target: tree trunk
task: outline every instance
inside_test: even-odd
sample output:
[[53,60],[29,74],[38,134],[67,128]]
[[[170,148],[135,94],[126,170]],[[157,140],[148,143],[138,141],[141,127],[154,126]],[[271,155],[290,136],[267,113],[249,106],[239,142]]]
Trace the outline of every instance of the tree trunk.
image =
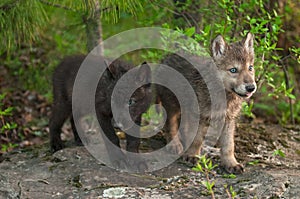
[[[93,13],[89,16],[85,15],[84,17],[83,15],[83,20],[86,26],[87,43],[87,47],[88,53],[96,47],[97,47],[96,55],[103,55],[103,46],[98,46],[102,41],[102,27],[100,17],[100,8],[99,1],[97,0],[92,0],[94,4],[94,13]],[[85,0],[85,1],[88,7],[88,1],[90,0]]]

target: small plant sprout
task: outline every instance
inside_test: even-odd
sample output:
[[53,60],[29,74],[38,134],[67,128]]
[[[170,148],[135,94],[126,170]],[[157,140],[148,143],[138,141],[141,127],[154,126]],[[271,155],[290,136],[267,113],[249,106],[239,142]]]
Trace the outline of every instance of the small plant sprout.
[[283,158],[285,157],[285,153],[280,149],[276,149],[273,153],[272,155],[275,156],[279,156]]
[[217,164],[213,165],[212,162],[212,160],[208,158],[206,158],[206,155],[201,155],[203,156],[198,156],[199,160],[197,164],[193,169],[194,171],[198,171],[202,172],[202,171],[210,173],[212,170],[218,166]]
[[216,198],[214,196],[213,186],[214,188],[215,182],[206,181],[202,181],[202,183],[206,188],[209,194],[211,194],[212,198]]
[[211,195],[212,199],[214,199],[215,198],[213,188],[215,184],[215,182],[212,182],[209,176],[209,175],[216,166],[217,168],[217,164],[213,165],[212,160],[208,158],[207,159],[205,155],[201,156],[198,156],[199,160],[196,166],[191,170],[196,171],[203,173],[206,177],[206,181],[202,181],[202,183],[205,187],[210,195]]
[[228,196],[228,198],[233,199],[237,196],[237,193],[234,191],[232,186],[229,187],[229,189],[228,189],[228,185],[226,185],[228,184],[224,185],[224,187]]
[[253,166],[258,164],[259,162],[259,160],[255,160],[248,162],[248,165],[252,165]]
[[225,174],[221,177],[231,179],[235,179],[236,177],[236,175],[234,174]]
[[253,118],[254,120],[255,116],[252,112],[253,107],[254,103],[252,99],[249,104],[247,102],[243,102],[242,105],[242,113],[246,116],[250,118]]
[[[0,134],[1,138],[3,136],[7,138],[8,138],[8,134],[9,132],[10,131],[17,128],[17,124],[15,122],[11,122],[9,117],[13,115],[14,108],[12,107],[5,107],[4,102],[5,96],[6,98],[6,93],[2,93],[1,95],[0,93]],[[2,152],[6,152],[18,146],[17,144],[11,143],[5,143],[1,144],[1,150]]]

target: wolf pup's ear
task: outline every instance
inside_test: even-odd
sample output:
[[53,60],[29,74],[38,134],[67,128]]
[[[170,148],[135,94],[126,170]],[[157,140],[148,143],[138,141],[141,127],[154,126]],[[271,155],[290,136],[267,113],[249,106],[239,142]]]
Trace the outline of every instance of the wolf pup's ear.
[[145,62],[143,62],[141,66],[140,66],[138,70],[137,79],[135,79],[139,82],[143,82],[144,84],[151,83],[151,70],[149,65]]
[[117,70],[116,66],[107,60],[104,60],[104,62],[108,70],[109,75],[114,79],[115,79],[118,71]]
[[222,57],[225,53],[226,51],[227,45],[225,41],[221,35],[218,35],[212,42],[211,47],[212,55],[214,59],[218,59]]
[[244,46],[248,53],[253,54],[254,54],[253,40],[254,38],[253,34],[249,33],[247,33],[246,38],[244,40]]

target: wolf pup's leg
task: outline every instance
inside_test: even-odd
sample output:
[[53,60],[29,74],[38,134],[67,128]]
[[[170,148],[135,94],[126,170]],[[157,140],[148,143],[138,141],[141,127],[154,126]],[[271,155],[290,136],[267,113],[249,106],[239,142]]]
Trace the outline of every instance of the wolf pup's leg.
[[221,135],[220,139],[221,151],[221,164],[225,169],[227,172],[232,173],[238,174],[243,172],[244,170],[243,166],[237,162],[237,161],[234,155],[234,137],[235,125],[235,121],[230,119],[226,119],[222,134]]
[[[75,122],[73,116],[71,116],[70,121],[74,137],[75,142],[78,146],[82,146],[83,144],[78,134],[77,127],[76,129]],[[78,121],[77,123],[79,123]],[[80,130],[82,130],[81,128]]]
[[111,122],[112,118],[104,116],[98,113],[98,120],[101,128],[106,137],[106,140],[103,136],[104,140],[104,143],[109,156],[110,161],[113,166],[120,169],[124,169],[127,167],[128,163],[126,157],[122,151],[120,146],[120,142],[118,137],[116,134]]
[[[126,134],[126,142],[127,140],[126,146],[126,150],[130,152],[137,153],[138,153],[138,151],[140,143],[140,138]],[[140,126],[141,124],[141,114],[137,119],[136,124]],[[140,133],[140,129],[138,129],[139,132],[137,133]]]
[[166,130],[166,139],[168,143],[167,150],[175,154],[181,154],[183,151],[183,147],[179,137],[178,128],[180,116],[180,112],[170,111],[167,113]]
[[111,118],[109,117],[101,116],[98,118],[100,126],[103,131],[103,132],[109,140],[111,142],[116,146],[119,148],[120,148],[119,138],[118,137],[115,132],[114,128],[111,123]]
[[71,109],[65,107],[69,107],[69,106],[63,103],[57,103],[53,105],[52,111],[52,115],[50,121],[50,126],[49,124],[50,130],[50,143],[51,151],[54,152],[64,148],[64,146],[60,136],[61,134],[61,129],[65,121],[69,116],[71,112]]
[[[193,164],[196,164],[198,161],[198,157],[196,156],[200,155],[202,143],[204,139],[206,132],[204,129],[205,125],[206,124],[202,121],[200,121],[199,124],[197,133],[191,145],[185,153],[183,157],[184,160],[189,162]],[[189,131],[188,133],[188,131],[184,133],[188,136]],[[185,140],[187,139],[186,137]]]

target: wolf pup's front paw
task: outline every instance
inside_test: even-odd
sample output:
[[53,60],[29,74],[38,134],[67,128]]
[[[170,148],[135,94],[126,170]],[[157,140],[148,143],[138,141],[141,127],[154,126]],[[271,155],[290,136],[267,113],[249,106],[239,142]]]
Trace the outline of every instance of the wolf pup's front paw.
[[50,145],[50,151],[53,153],[60,150],[64,148],[64,145],[62,141],[58,141],[56,142],[51,142]]
[[186,154],[182,156],[182,159],[187,162],[191,163],[192,165],[196,165],[198,163],[199,159],[198,157]]
[[166,146],[168,151],[172,153],[173,154],[181,154],[183,151],[184,150],[182,145],[180,141],[178,140],[180,139],[172,139],[170,143],[169,142],[167,146]]
[[145,173],[148,169],[149,168],[146,161],[142,158],[132,158],[131,156],[130,161],[128,164],[129,167],[127,168],[129,171],[141,173]]
[[244,172],[244,168],[243,165],[242,165],[238,163],[238,164],[227,166],[223,166],[226,171],[226,172],[234,174],[240,174]]

